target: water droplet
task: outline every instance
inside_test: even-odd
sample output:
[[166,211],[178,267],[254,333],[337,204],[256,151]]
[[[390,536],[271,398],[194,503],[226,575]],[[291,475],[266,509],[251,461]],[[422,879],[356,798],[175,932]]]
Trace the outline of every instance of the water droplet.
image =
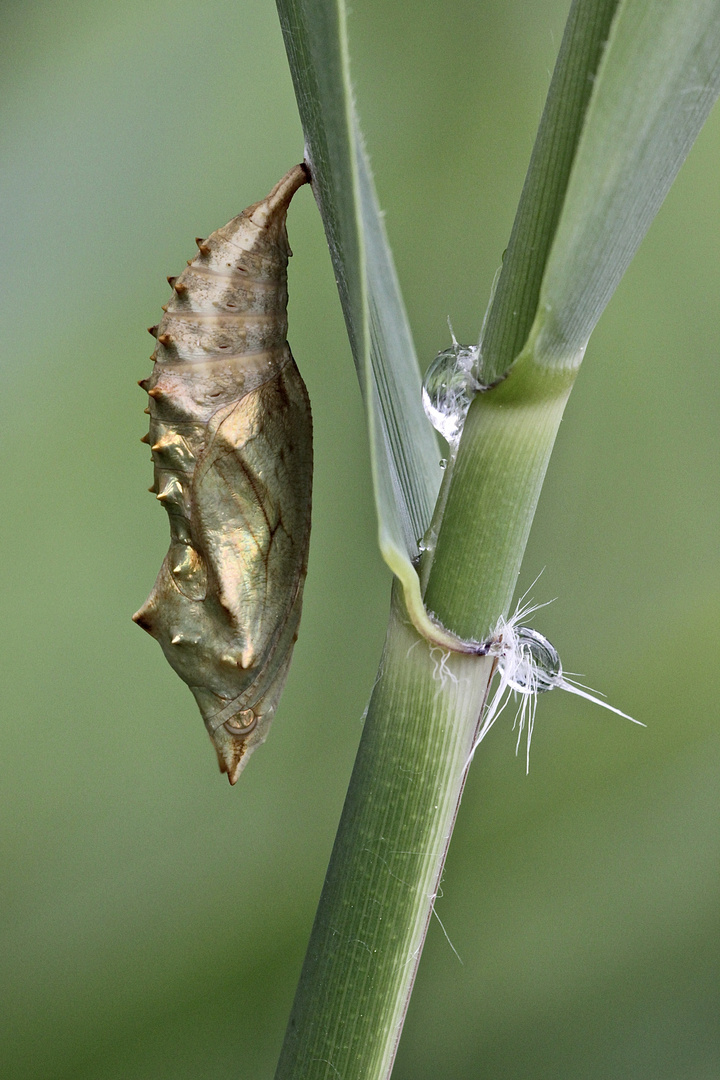
[[[509,685],[512,689],[528,694],[546,692],[563,683],[561,662],[557,651],[547,638],[534,629],[519,625],[514,631],[516,641],[512,657],[508,659],[511,670],[507,672]],[[505,666],[503,657],[498,659],[501,672]]]
[[446,458],[441,458],[438,463],[440,468],[440,469],[444,471],[447,467],[448,462]]
[[464,346],[454,342],[453,346],[439,353],[428,368],[423,381],[422,396],[423,406],[430,422],[454,450],[458,444],[469,406],[480,386],[474,374],[478,358],[478,348],[474,346]]

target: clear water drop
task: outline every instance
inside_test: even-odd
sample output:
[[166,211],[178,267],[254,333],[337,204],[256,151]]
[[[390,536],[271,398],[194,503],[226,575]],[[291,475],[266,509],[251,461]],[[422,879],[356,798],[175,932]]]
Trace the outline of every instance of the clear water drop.
[[438,463],[440,468],[440,469],[444,471],[447,467],[448,462],[446,458],[441,458]]
[[[515,628],[516,645],[510,662],[512,670],[508,671],[508,685],[514,690],[527,694],[546,692],[564,683],[560,658],[557,651],[547,638],[531,627],[519,626]],[[498,662],[502,671],[504,665],[502,656]]]
[[458,444],[469,407],[474,395],[481,387],[474,375],[478,358],[478,346],[465,346],[455,342],[451,347],[440,352],[431,363],[424,377],[422,391],[423,407],[431,423],[455,451]]

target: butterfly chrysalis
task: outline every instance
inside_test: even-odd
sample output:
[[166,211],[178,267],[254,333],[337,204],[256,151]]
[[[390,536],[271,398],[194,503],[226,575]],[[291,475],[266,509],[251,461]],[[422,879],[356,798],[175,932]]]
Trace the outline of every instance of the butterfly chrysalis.
[[287,343],[287,264],[290,253],[285,224],[288,205],[295,191],[309,179],[304,165],[294,167],[269,194],[206,239],[197,239],[198,253],[179,276],[168,280],[174,292],[160,324],[149,331],[157,338],[153,375],[139,383],[149,394],[150,431],[142,440],[150,443],[154,465],[153,491],[169,515],[171,544],[149,597],[133,619],[159,642],[168,661],[193,692],[218,755],[220,767],[233,785],[255,747],[264,741],[286,679],[299,624],[309,542],[312,476],[312,426],[308,395]]

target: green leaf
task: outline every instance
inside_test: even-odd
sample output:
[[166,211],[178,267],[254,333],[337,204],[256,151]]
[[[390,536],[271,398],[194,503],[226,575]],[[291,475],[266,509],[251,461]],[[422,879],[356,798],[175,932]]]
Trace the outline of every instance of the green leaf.
[[543,281],[538,318],[543,328],[537,347],[547,359],[580,353],[637,249],[720,92],[720,3],[716,0],[626,0],[619,7],[589,105],[558,228]]
[[415,624],[427,637],[453,648],[464,646],[429,620],[423,606],[419,581],[412,562],[418,556],[418,541],[429,525],[441,480],[437,441],[422,408],[420,373],[405,310],[352,103],[343,0],[278,0],[278,8],[306,141],[306,155],[328,241],[353,354],[366,405],[374,486],[379,525],[379,543],[384,559],[403,584],[407,608]]
[[489,382],[505,373],[526,345],[539,358],[578,365],[593,329],[639,245],[720,91],[720,5],[717,0],[575,0],[572,6],[496,293],[488,315],[483,342],[483,381]]
[[562,411],[591,332],[636,250],[720,90],[720,1],[710,0],[574,0],[512,233],[482,343],[485,380],[508,373],[504,383],[476,397],[470,410],[449,487],[425,595],[427,606],[460,636],[482,636],[507,604],[517,577]]
[[620,0],[575,0],[569,14],[510,238],[495,292],[489,310],[482,342],[482,382],[489,384],[504,374],[525,345],[536,316],[541,286],[549,254],[556,233],[596,76],[610,28]]

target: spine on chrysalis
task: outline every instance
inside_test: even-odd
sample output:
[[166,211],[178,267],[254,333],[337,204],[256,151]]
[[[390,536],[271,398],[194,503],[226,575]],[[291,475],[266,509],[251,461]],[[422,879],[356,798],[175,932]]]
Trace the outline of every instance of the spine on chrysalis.
[[148,393],[150,421],[149,437],[155,473],[152,489],[169,515],[171,544],[148,600],[132,618],[159,642],[168,660],[193,692],[218,755],[220,767],[234,785],[252,750],[264,740],[286,679],[299,624],[309,539],[312,480],[312,426],[308,395],[287,343],[287,262],[290,255],[285,220],[291,197],[309,178],[304,164],[292,169],[269,194],[206,239],[198,239],[198,252],[181,274],[168,279],[174,292],[160,323],[149,330],[157,340],[153,373],[140,384]]

